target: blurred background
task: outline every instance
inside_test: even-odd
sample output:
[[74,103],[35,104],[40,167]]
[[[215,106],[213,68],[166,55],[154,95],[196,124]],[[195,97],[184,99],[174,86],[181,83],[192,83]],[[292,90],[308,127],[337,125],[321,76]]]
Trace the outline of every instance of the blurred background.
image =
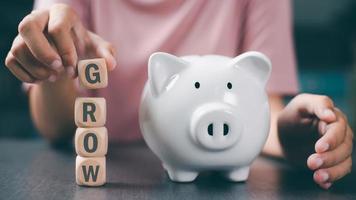
[[[350,122],[351,120],[355,131],[356,125],[356,32],[356,0],[293,0],[294,20],[294,33],[301,92],[305,92],[329,95],[335,100],[336,105],[342,109],[348,116]],[[13,76],[9,72],[4,65],[4,60],[13,40],[17,33],[17,26],[23,17],[31,11],[33,2],[29,0],[12,0],[10,1],[1,1],[0,6],[1,10],[0,15],[0,58],[2,67],[0,69],[0,137],[38,137],[31,122],[26,94],[22,90],[21,83]]]

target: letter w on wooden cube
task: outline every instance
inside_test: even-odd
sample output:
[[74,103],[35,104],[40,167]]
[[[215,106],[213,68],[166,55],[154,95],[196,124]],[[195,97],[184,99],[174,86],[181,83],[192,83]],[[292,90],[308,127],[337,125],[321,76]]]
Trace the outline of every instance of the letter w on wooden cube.
[[76,181],[78,185],[95,186],[99,186],[105,184],[106,180],[106,161],[105,157],[92,157],[88,158],[79,156],[77,156],[76,161]]

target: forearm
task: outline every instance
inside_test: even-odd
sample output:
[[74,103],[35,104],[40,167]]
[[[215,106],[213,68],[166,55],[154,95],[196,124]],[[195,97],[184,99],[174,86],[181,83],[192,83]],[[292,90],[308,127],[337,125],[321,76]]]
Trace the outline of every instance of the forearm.
[[51,142],[57,142],[65,140],[70,138],[73,136],[75,128],[74,119],[74,107],[75,99],[78,95],[74,85],[73,81],[66,78],[62,78],[62,79],[54,83],[44,82],[38,84],[31,88],[29,95],[31,115],[34,123],[37,128],[41,134]]
[[264,154],[276,157],[283,157],[283,153],[279,139],[278,134],[278,130],[277,126],[278,118],[279,113],[283,110],[284,106],[282,99],[282,97],[278,95],[269,95],[269,99],[271,112],[271,116],[270,129],[269,135],[266,143],[263,149]]

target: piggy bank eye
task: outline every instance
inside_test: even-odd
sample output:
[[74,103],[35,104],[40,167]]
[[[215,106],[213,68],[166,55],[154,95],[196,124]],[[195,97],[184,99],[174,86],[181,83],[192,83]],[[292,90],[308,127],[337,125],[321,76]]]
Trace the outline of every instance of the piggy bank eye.
[[199,82],[195,82],[195,84],[194,84],[196,89],[200,88],[200,83]]
[[227,83],[227,88],[230,89],[232,89],[232,83],[230,82]]

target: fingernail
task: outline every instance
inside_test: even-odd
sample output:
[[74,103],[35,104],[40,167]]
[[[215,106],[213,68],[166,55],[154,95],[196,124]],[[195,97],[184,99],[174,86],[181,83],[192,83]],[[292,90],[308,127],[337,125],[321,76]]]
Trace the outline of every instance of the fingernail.
[[57,78],[56,75],[50,75],[48,79],[49,82],[55,82]]
[[112,59],[113,61],[113,69],[115,69],[117,64],[116,59]]
[[318,145],[318,150],[319,148],[320,152],[324,152],[328,150],[330,146],[328,143],[323,142],[319,142]]
[[320,158],[318,157],[314,159],[314,164],[315,162],[314,166],[315,164],[315,168],[319,168],[323,163],[323,160]]
[[319,121],[319,125],[318,125],[319,127],[319,131],[321,135],[324,135],[326,131],[327,126],[326,122],[322,121]]
[[330,146],[329,144],[323,141],[323,139],[321,139],[317,141],[315,145],[315,148],[316,152],[321,153],[326,151],[329,150]]
[[67,77],[68,76],[70,78],[74,77],[75,72],[74,71],[74,67],[70,67],[72,66],[66,68]]
[[323,186],[325,189],[329,189],[331,187],[332,183],[330,182],[323,184]]
[[62,65],[62,64],[60,60],[56,60],[52,62],[51,67],[53,70],[58,70]]
[[325,109],[323,112],[323,114],[325,117],[330,116],[334,116],[334,112],[329,109]]
[[325,171],[319,171],[318,173],[321,179],[321,182],[326,182],[329,178],[328,172],[327,174]]
[[322,122],[321,130],[322,128],[321,132],[322,130],[322,134],[325,134],[326,130],[326,126],[327,126],[325,122],[323,124]]

